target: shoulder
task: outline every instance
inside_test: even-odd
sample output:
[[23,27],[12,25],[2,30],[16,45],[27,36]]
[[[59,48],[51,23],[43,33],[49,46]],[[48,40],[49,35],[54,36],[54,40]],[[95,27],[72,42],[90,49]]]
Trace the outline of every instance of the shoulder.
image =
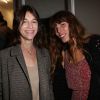
[[13,47],[14,46],[10,47],[0,50],[0,56],[4,56],[2,57],[7,56],[9,55],[11,50]]
[[96,50],[100,51],[100,35],[95,34],[91,36],[90,35],[90,39],[89,44],[91,48]]
[[0,53],[5,53],[10,51],[12,47],[10,47],[0,50]]
[[92,35],[87,38],[88,42],[86,43],[85,48],[89,50],[90,52],[95,53],[100,53],[100,35],[96,34],[94,34]]
[[0,64],[7,64],[7,60],[8,60],[10,56],[10,52],[12,47],[11,47],[4,49],[0,50]]
[[84,54],[86,54],[86,57],[87,55],[89,60],[92,59],[91,61],[94,62],[95,66],[98,67],[100,66],[100,35],[95,34],[90,36],[89,35],[89,40],[87,44],[85,46],[85,50],[88,52]]

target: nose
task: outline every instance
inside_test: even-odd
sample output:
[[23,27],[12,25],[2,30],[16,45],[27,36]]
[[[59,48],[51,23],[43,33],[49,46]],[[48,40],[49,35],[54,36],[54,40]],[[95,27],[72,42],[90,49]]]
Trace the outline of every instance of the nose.
[[28,22],[28,26],[29,28],[33,28],[33,24],[30,22]]
[[56,28],[57,32],[60,33],[62,32],[62,29],[59,24]]
[[60,32],[61,34],[61,28],[60,27],[57,29],[59,34]]

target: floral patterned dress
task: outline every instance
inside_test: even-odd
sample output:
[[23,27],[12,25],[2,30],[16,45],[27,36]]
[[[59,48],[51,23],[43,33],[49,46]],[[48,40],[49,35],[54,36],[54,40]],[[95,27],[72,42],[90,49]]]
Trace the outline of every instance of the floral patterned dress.
[[72,89],[73,90],[72,95],[72,99],[70,100],[87,100],[88,96],[89,87],[90,87],[91,72],[88,64],[85,58],[84,59],[80,61],[76,64],[68,63],[66,60],[66,58],[64,62],[65,62],[65,66],[64,64],[66,72],[66,77],[68,85],[68,87]]

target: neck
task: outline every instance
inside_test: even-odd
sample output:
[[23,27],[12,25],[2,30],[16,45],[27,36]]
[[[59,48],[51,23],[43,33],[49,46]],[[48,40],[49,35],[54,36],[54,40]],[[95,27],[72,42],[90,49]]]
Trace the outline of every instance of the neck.
[[33,56],[34,53],[35,55],[36,51],[36,50],[33,44],[21,44],[21,48],[24,53],[29,55],[32,56]]
[[21,43],[21,47],[24,48],[30,49],[34,47],[33,42],[34,41],[26,41],[22,40]]

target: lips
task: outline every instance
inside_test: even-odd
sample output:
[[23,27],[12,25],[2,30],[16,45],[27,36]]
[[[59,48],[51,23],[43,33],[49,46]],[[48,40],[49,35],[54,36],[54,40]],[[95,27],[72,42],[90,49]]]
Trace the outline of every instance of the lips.
[[28,34],[32,34],[36,31],[32,30],[27,30],[26,31]]
[[59,37],[62,38],[66,35],[65,34],[61,34],[61,36],[59,33]]
[[35,31],[33,30],[25,30],[28,31]]

